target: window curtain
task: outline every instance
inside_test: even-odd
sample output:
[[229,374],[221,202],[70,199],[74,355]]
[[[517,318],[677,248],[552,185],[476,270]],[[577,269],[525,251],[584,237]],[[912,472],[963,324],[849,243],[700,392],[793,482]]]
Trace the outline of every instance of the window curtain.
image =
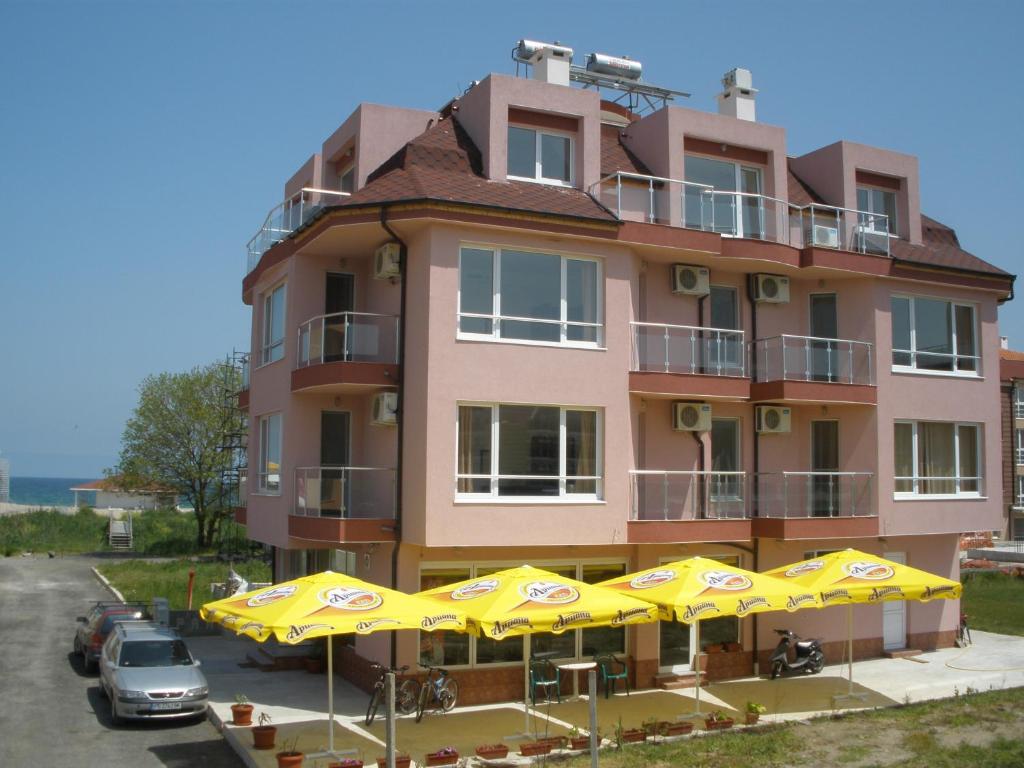
[[951,494],[956,492],[956,473],[954,443],[954,425],[946,423],[931,423],[923,422],[918,424],[918,474],[922,478],[920,492],[926,494]]
[[959,464],[958,468],[960,480],[960,492],[980,492],[980,481],[976,478],[980,475],[978,457],[978,428],[974,426],[958,426],[958,454]]
[[[567,411],[566,416],[567,423],[566,472],[568,476],[586,476],[593,477],[597,475],[596,458],[596,413],[584,411]],[[596,480],[568,480],[567,485],[567,492],[576,493],[596,493]]]
[[[458,475],[487,474],[491,473],[490,460],[490,425],[491,409],[487,407],[461,406],[458,410]],[[491,490],[489,478],[471,478],[459,477],[457,483],[458,493],[487,493]]]
[[914,482],[912,478],[914,474],[913,449],[913,425],[909,423],[895,423],[894,428],[894,442],[895,446],[894,455],[894,473],[896,478],[909,478],[904,480],[896,479],[895,484],[895,491],[909,493],[914,492]]

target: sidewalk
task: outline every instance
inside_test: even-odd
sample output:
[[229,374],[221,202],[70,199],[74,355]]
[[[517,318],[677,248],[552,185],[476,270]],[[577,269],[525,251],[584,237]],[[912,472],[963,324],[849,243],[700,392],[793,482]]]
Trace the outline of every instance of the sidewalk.
[[[701,692],[701,711],[734,710],[739,721],[748,699],[766,705],[765,721],[801,720],[842,709],[886,706],[947,697],[965,693],[1024,686],[1024,638],[973,631],[973,647],[945,649],[910,658],[862,660],[853,664],[854,691],[864,698],[836,701],[833,697],[847,693],[846,665],[828,665],[820,675],[788,677],[772,681],[765,678],[749,678],[708,684]],[[238,693],[244,693],[254,707],[254,719],[266,712],[278,728],[277,743],[297,737],[299,749],[307,753],[323,750],[327,742],[327,675],[295,671],[264,672],[254,667],[239,666],[256,643],[246,638],[225,635],[192,638],[188,641],[210,683],[210,718],[248,766],[262,768],[276,767],[275,750],[254,751],[250,729],[232,726],[230,707]],[[515,748],[507,739],[523,730],[524,717],[521,704],[509,703],[459,708],[446,715],[428,713],[419,725],[409,717],[398,719],[397,747],[418,762],[426,752],[454,745],[462,756],[471,755],[476,744],[503,742]],[[380,716],[369,729],[362,726],[368,695],[336,675],[334,681],[335,749],[351,752],[369,764],[384,753],[383,722]],[[638,726],[651,715],[666,720],[682,719],[695,712],[694,688],[671,691],[645,691],[596,701],[603,735],[610,736],[620,716],[627,727]],[[534,714],[531,730],[551,735],[565,734],[572,725],[586,729],[588,704],[584,701],[543,706]]]

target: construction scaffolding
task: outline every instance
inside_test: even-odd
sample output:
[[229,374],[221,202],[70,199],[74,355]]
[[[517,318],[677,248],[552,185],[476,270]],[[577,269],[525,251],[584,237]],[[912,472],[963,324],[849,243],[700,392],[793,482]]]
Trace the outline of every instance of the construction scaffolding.
[[245,555],[249,548],[249,543],[236,525],[231,524],[234,519],[234,510],[246,505],[248,416],[247,409],[240,407],[239,395],[248,389],[249,353],[234,350],[225,359],[223,366],[222,429],[223,441],[219,449],[223,456],[218,505],[221,510],[230,510],[229,523],[221,526],[220,545],[220,554],[230,560]]

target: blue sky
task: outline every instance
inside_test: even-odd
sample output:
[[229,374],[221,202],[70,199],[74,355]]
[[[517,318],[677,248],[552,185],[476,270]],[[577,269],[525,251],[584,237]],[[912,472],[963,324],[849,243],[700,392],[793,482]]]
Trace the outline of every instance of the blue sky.
[[[760,120],[787,128],[790,154],[799,154],[843,138],[907,152],[920,157],[922,210],[957,229],[964,247],[1012,272],[1024,272],[1020,232],[1022,171],[1019,31],[1024,25],[1024,2],[643,2],[639,19],[627,2],[301,2],[23,2],[0,0],[0,208],[5,226],[0,251],[0,449],[16,475],[93,476],[116,461],[121,433],[144,375],[207,363],[247,344],[249,309],[240,300],[245,243],[280,196],[283,182],[362,101],[435,109],[489,72],[512,72],[509,51],[520,37],[563,41],[582,53],[594,50],[641,59],[649,82],[694,93],[684,105],[713,111],[721,74],[738,65],[753,70]],[[1024,349],[1024,300],[1001,309],[1002,332]]]

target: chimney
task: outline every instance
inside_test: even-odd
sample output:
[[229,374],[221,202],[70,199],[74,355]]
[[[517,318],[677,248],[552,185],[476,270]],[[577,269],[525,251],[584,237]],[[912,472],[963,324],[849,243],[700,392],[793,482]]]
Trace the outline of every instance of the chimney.
[[523,39],[519,43],[514,53],[515,59],[532,65],[532,73],[533,79],[553,84],[570,86],[570,69],[573,57],[573,49],[567,46],[560,45],[557,41],[553,44]]
[[741,68],[735,68],[723,76],[722,83],[725,90],[717,97],[719,114],[753,122],[755,121],[755,95],[758,91],[752,87],[752,76],[749,70]]
[[1000,348],[1005,350],[1009,350],[1008,341],[1008,336],[999,336],[1000,344]]

